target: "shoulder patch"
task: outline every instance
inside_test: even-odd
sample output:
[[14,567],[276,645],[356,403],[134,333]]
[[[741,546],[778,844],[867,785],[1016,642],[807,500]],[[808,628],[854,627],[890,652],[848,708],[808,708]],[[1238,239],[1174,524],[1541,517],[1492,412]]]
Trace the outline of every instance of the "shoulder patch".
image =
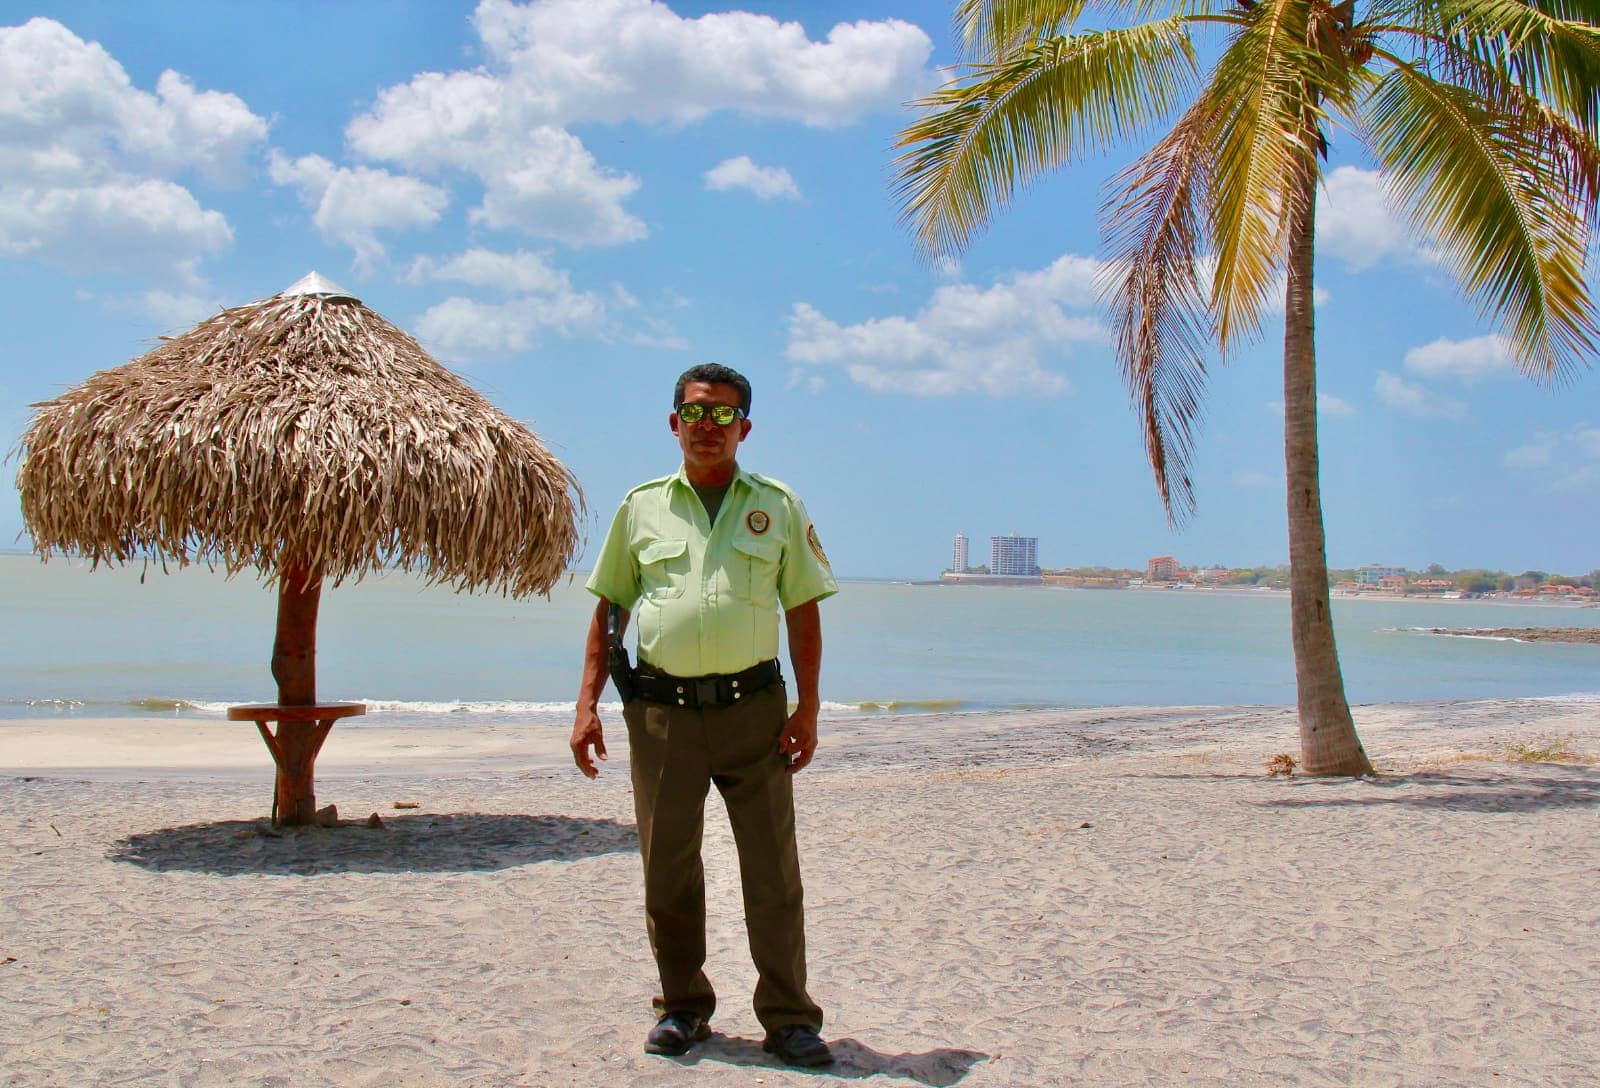
[[820,540],[813,524],[808,524],[806,532],[806,539],[812,551],[823,564],[831,569],[831,565],[821,545]]

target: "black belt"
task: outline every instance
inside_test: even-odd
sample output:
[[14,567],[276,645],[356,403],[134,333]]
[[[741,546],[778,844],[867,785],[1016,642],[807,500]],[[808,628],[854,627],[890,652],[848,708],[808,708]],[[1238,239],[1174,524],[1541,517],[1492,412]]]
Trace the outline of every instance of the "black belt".
[[782,678],[778,660],[772,658],[737,673],[697,677],[675,677],[641,661],[636,674],[634,694],[637,698],[666,705],[692,708],[729,706],[759,692]]

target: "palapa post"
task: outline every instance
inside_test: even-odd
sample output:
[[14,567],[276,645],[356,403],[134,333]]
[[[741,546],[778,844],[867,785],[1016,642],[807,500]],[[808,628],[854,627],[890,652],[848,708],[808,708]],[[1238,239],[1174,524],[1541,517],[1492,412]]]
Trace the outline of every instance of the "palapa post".
[[252,567],[277,588],[279,607],[272,659],[278,702],[230,708],[229,718],[255,721],[278,766],[273,805],[278,822],[304,825],[315,818],[314,761],[335,719],[365,711],[361,703],[318,703],[315,670],[316,620],[323,581],[362,577],[383,567],[424,570],[429,581],[520,596],[547,593],[576,553],[582,494],[573,476],[534,436],[429,356],[413,338],[314,272],[277,296],[221,312],[122,367],[100,372],[58,398],[40,403],[18,446],[21,507],[38,554],[82,554],[94,565],[134,560],[221,565],[229,574]]

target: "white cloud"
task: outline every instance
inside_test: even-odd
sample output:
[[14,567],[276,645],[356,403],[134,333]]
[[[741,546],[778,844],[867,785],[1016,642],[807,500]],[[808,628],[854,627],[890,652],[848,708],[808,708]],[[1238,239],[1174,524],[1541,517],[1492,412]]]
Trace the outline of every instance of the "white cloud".
[[725,191],[736,188],[745,189],[764,200],[780,197],[798,199],[801,194],[791,175],[783,168],[758,166],[746,155],[722,161],[704,175],[707,188],[714,191]]
[[549,329],[563,335],[598,331],[605,315],[603,305],[592,295],[571,294],[560,296],[523,296],[492,304],[461,297],[450,298],[424,312],[416,321],[417,336],[426,345],[447,358],[491,358],[520,353],[532,347],[542,331]]
[[717,111],[729,110],[823,126],[845,125],[872,111],[894,111],[931,82],[926,66],[933,43],[919,27],[900,21],[839,23],[819,42],[810,41],[802,24],[740,11],[713,13],[689,20],[655,0],[540,0],[520,6],[504,0],[483,0],[473,18],[493,66],[504,72],[519,109],[557,123],[639,121],[690,122]]
[[586,336],[656,348],[684,349],[688,345],[664,323],[647,314],[636,314],[631,320],[643,327],[625,329],[615,316],[618,311],[639,311],[640,303],[618,284],[607,295],[573,289],[567,272],[551,266],[542,255],[523,251],[505,254],[476,248],[443,260],[424,257],[416,260],[403,278],[410,282],[457,282],[499,295],[499,301],[489,302],[463,297],[452,297],[426,311],[417,321],[418,337],[446,356],[477,359],[505,357],[529,350],[546,332],[565,337]]
[[1523,445],[1509,450],[1505,455],[1505,462],[1512,467],[1527,469],[1545,468],[1552,464],[1558,442],[1558,436],[1545,434]]
[[1318,392],[1317,402],[1320,415],[1330,417],[1349,417],[1355,415],[1355,408],[1350,402],[1332,394]]
[[111,270],[137,275],[156,273],[194,282],[196,265],[203,256],[229,247],[233,235],[222,213],[203,209],[186,189],[170,181],[122,179],[88,186],[45,188],[0,186],[0,253],[16,257],[33,257],[74,270]]
[[975,392],[996,396],[1058,395],[1070,390],[1066,378],[1039,365],[1041,355],[1060,355],[1073,343],[1105,343],[1109,334],[1089,313],[1096,305],[1095,279],[1101,266],[1095,259],[1065,255],[1043,270],[1015,274],[1009,281],[984,289],[966,283],[937,287],[927,305],[913,317],[889,316],[842,327],[805,302],[796,303],[791,314],[787,357],[800,364],[841,367],[854,382],[875,390],[930,397]]
[[461,282],[476,287],[491,289],[503,294],[520,294],[542,292],[562,292],[570,290],[568,274],[549,265],[541,255],[524,251],[501,253],[480,249],[474,249],[443,261],[427,257],[418,258],[404,277],[411,282],[438,280]]
[[1510,467],[1539,473],[1543,482],[1552,490],[1569,492],[1583,489],[1600,481],[1600,426],[1581,424],[1561,432],[1542,432],[1526,443],[1507,451],[1503,460]]
[[1379,400],[1389,406],[1409,414],[1425,418],[1461,419],[1467,415],[1467,406],[1462,401],[1435,393],[1419,385],[1409,382],[1390,372],[1380,371],[1376,380],[1375,389]]
[[802,366],[791,369],[786,379],[784,388],[785,392],[791,392],[797,389],[803,389],[813,394],[819,393],[826,387],[826,380],[823,375],[806,371]]
[[0,252],[79,269],[105,269],[193,281],[198,260],[231,242],[231,233],[222,214],[202,209],[192,194],[172,179],[190,172],[222,183],[242,178],[252,151],[266,136],[267,124],[234,95],[198,90],[176,71],[161,73],[154,93],[135,88],[123,67],[98,44],[84,41],[58,22],[36,17],[21,26],[0,27]]
[[803,26],[743,12],[718,13],[687,20],[655,0],[541,0],[518,6],[503,0],[483,0],[473,17],[487,61],[475,70],[424,74],[382,92],[372,110],[350,122],[346,135],[355,154],[415,170],[461,170],[478,178],[484,186],[483,203],[471,213],[475,223],[575,245],[611,245],[644,238],[647,227],[623,207],[640,183],[600,164],[567,127],[578,123],[657,122],[684,124],[721,110],[817,125],[844,125],[872,110],[892,110],[933,81],[926,65],[933,44],[916,26],[894,20],[838,24],[821,43],[809,40]]
[[386,254],[376,235],[380,231],[424,227],[437,221],[448,202],[448,193],[436,186],[369,167],[340,168],[321,156],[309,155],[291,160],[274,149],[269,160],[269,175],[276,184],[295,187],[305,205],[313,211],[313,221],[325,241],[349,246],[355,252],[358,271],[369,272]]
[[1415,244],[1408,224],[1394,209],[1385,191],[1381,174],[1351,166],[1339,166],[1327,175],[1317,208],[1317,241],[1319,250],[1338,257],[1355,271],[1366,270],[1388,258],[1410,263],[1427,263],[1429,257]]
[[117,309],[137,312],[153,318],[165,329],[172,332],[186,331],[203,320],[220,312],[226,306],[220,299],[211,295],[161,290],[151,290],[134,295],[108,300],[108,305]]
[[1508,339],[1492,334],[1457,342],[1441,337],[1426,345],[1410,349],[1404,357],[1405,368],[1413,373],[1429,377],[1451,377],[1470,384],[1489,377],[1512,376],[1516,375],[1516,364]]
[[266,136],[267,124],[233,94],[197,91],[184,77],[170,70],[159,76],[155,95],[135,88],[122,66],[97,43],[83,41],[58,22],[36,17],[20,27],[0,27],[0,166],[9,180],[20,183],[71,184],[85,179],[102,180],[112,173],[131,172],[167,177],[192,170],[213,178],[236,178],[242,173],[251,150]]
[[532,236],[550,238],[573,246],[618,244],[643,239],[648,232],[644,222],[623,209],[622,204],[640,185],[632,175],[613,172],[602,167],[576,137],[555,127],[540,127],[521,134],[509,150],[486,145],[473,168],[485,182],[484,202],[470,214],[473,221],[495,229],[516,229]]
[[1234,473],[1232,479],[1235,486],[1254,488],[1278,487],[1283,483],[1282,476],[1257,470],[1241,470]]

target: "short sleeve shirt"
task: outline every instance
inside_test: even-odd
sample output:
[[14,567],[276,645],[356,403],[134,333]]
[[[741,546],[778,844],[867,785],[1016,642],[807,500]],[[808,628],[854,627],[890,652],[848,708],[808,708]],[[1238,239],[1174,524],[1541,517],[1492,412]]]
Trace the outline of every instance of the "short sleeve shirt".
[[782,482],[739,469],[729,487],[714,526],[709,523],[704,507],[681,469],[675,474],[640,485],[624,498],[595,560],[587,589],[633,612],[640,660],[677,677],[735,673],[778,654],[778,606],[786,610],[837,593],[837,585],[817,534],[800,499]]

